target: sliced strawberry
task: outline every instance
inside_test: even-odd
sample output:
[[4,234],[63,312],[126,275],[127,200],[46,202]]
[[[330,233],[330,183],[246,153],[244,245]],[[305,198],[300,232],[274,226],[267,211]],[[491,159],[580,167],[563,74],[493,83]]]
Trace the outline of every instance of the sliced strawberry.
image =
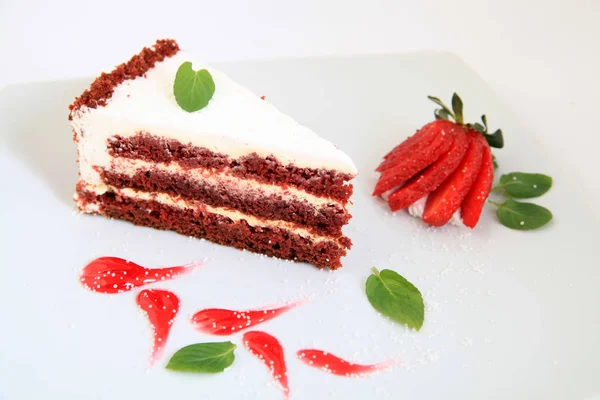
[[414,135],[410,136],[387,153],[383,158],[385,160],[391,157],[396,153],[404,150],[415,145],[416,143],[426,141],[424,142],[430,143],[433,139],[435,135],[428,135],[429,132],[428,125],[426,125],[419,130],[418,129]]
[[466,133],[469,136],[470,142],[467,152],[456,170],[434,191],[429,196],[423,214],[423,220],[430,225],[439,226],[445,225],[459,208],[478,175],[482,162],[483,146],[478,137],[482,135],[475,131],[470,130]]
[[386,159],[395,153],[413,145],[419,141],[426,141],[431,142],[435,136],[435,133],[431,133],[429,130],[430,127],[434,125],[435,121],[427,124],[417,131],[414,135],[410,136],[401,143],[395,147],[382,158]]
[[471,228],[475,227],[479,220],[486,200],[492,188],[494,176],[494,170],[492,156],[490,148],[482,134],[477,136],[482,144],[483,150],[482,164],[476,179],[470,190],[464,200],[461,207],[461,217],[465,225]]
[[440,157],[437,161],[422,172],[414,177],[405,185],[389,196],[388,201],[392,211],[403,209],[436,189],[448,176],[454,172],[465,155],[470,143],[470,138],[463,128],[457,126],[455,138],[448,152]]
[[392,167],[384,171],[376,185],[373,195],[379,195],[406,182],[409,179],[433,163],[442,155],[446,153],[454,141],[455,129],[440,130],[430,145],[426,148],[412,154],[408,157],[400,160]]
[[436,122],[432,122],[427,124],[417,131],[414,135],[409,137],[384,156],[384,159],[377,168],[376,171],[380,172],[391,167],[400,159],[415,152],[420,151],[430,145],[438,134],[438,132],[435,128]]
[[377,168],[375,171],[382,172],[396,165],[400,161],[407,158],[410,158],[413,154],[418,153],[429,147],[437,136],[442,132],[457,127],[457,125],[451,121],[439,120],[427,124],[414,135],[410,137],[400,144],[384,157],[384,159]]

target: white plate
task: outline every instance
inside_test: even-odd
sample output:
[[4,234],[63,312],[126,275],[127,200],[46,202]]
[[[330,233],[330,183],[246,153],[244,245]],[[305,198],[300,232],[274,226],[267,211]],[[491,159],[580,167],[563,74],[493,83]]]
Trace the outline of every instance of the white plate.
[[[331,273],[303,264],[292,264],[177,235],[99,217],[75,215],[70,198],[77,178],[76,154],[67,119],[67,104],[89,84],[87,79],[10,86],[0,93],[0,180],[3,186],[0,202],[1,217],[0,286],[0,398],[119,399],[151,399],[282,398],[264,365],[239,346],[233,367],[218,375],[181,374],[163,370],[169,356],[180,347],[196,342],[231,340],[240,345],[240,334],[228,338],[205,336],[193,330],[187,319],[196,310],[207,307],[250,308],[313,295],[308,303],[256,328],[277,336],[285,348],[293,399],[335,398],[346,399],[386,398],[535,399],[585,399],[600,394],[600,296],[599,225],[584,202],[570,194],[582,182],[557,160],[547,160],[530,134],[493,95],[487,86],[456,57],[444,53],[369,57],[251,62],[222,65],[224,71],[345,150],[358,166],[352,221],[345,230],[355,243],[341,270]],[[462,95],[469,120],[487,112],[491,126],[504,128],[507,147],[496,152],[503,173],[515,170],[550,173],[555,179],[554,189],[536,201],[552,209],[556,218],[547,228],[534,232],[514,232],[496,222],[493,209],[487,206],[480,224],[473,232],[455,227],[432,229],[402,213],[393,216],[383,204],[370,196],[377,175],[372,171],[385,152],[432,118],[433,105],[424,96],[433,93],[447,100],[455,89]],[[110,296],[87,292],[78,283],[78,270],[93,258],[108,255],[123,257],[152,268],[207,258],[205,266],[191,275],[152,287],[173,289],[182,299],[182,310],[173,327],[163,360],[147,372],[151,336],[148,323],[133,303],[136,292]],[[425,323],[420,332],[412,332],[376,314],[365,297],[364,284],[372,266],[396,270],[420,288],[427,306]],[[328,375],[304,365],[294,358],[296,349],[312,346],[368,364],[398,355],[402,366],[367,378],[351,379]]]

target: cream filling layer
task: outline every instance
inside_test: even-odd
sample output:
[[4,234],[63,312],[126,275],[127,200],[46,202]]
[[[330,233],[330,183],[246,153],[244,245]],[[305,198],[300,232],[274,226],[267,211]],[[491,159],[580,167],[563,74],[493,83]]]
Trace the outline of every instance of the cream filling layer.
[[[227,217],[233,221],[246,221],[250,226],[285,229],[300,236],[311,240],[314,242],[331,241],[340,244],[334,238],[317,235],[292,223],[285,221],[276,221],[260,219],[240,212],[219,207],[213,207],[197,201],[188,201],[163,193],[150,193],[128,188],[120,189],[102,183],[100,184],[87,184],[84,190],[100,195],[109,192],[115,193],[121,196],[139,200],[156,201],[162,204],[181,209],[193,209],[200,210]],[[92,213],[98,212],[98,205],[91,203],[85,203],[80,200],[76,193],[75,200],[79,207],[83,212]]]
[[292,187],[283,188],[280,186],[261,183],[252,179],[242,179],[231,176],[225,173],[218,173],[202,168],[184,169],[176,163],[154,163],[142,160],[134,159],[129,159],[117,157],[111,161],[111,171],[123,174],[132,177],[137,173],[155,169],[173,175],[182,175],[196,182],[218,187],[223,186],[231,190],[251,193],[258,197],[268,197],[274,195],[281,197],[284,201],[306,201],[316,207],[320,207],[330,205],[337,205],[343,209],[345,209],[344,205],[335,199],[316,196]]

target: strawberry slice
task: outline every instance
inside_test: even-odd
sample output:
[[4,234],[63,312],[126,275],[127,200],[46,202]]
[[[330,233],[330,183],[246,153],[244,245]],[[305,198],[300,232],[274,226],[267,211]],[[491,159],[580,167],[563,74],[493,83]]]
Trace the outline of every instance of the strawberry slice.
[[401,143],[395,147],[382,158],[386,159],[395,153],[402,150],[403,148],[410,147],[418,141],[422,141],[423,140],[431,142],[435,136],[435,134],[429,132],[429,127],[433,125],[435,121],[429,123],[425,125],[420,129],[416,131],[414,135],[410,136]]
[[437,120],[427,124],[414,135],[410,137],[396,147],[384,157],[384,159],[377,168],[376,171],[381,172],[392,167],[405,158],[409,158],[414,154],[419,152],[429,147],[437,136],[442,132],[456,128],[456,124],[450,121],[441,120]]
[[386,160],[393,156],[396,152],[404,151],[408,148],[412,147],[418,143],[423,142],[430,143],[436,135],[430,133],[429,124],[417,130],[415,134],[407,138],[402,142],[396,146],[383,157],[384,160]]
[[434,191],[429,196],[423,214],[423,221],[434,226],[441,226],[449,222],[454,213],[458,210],[478,175],[482,163],[483,149],[482,143],[479,139],[480,133],[469,129],[467,133],[470,142],[468,150],[457,169]]
[[424,126],[413,135],[401,143],[384,156],[384,159],[377,168],[376,171],[381,172],[395,165],[400,160],[408,157],[412,154],[428,147],[439,133],[440,127],[439,128],[440,122],[434,121]]
[[[442,155],[446,153],[454,141],[455,129],[447,129],[442,130],[432,126],[428,129],[433,129],[438,132],[431,144],[418,152],[412,153],[409,157],[401,159],[392,167],[384,171],[376,185],[373,194],[374,196],[379,195],[402,184],[415,175],[433,163]],[[439,127],[443,124],[435,124]],[[447,123],[449,121],[442,121]]]
[[482,164],[476,179],[469,192],[462,203],[461,212],[461,217],[465,225],[471,228],[475,227],[479,220],[486,200],[492,188],[494,176],[494,170],[491,150],[484,137],[480,134],[477,139],[482,143],[483,151]]
[[470,143],[470,138],[462,128],[456,126],[456,136],[448,152],[440,157],[437,161],[422,172],[414,177],[405,185],[389,196],[388,201],[392,211],[403,209],[436,189],[448,176],[454,172],[465,155]]

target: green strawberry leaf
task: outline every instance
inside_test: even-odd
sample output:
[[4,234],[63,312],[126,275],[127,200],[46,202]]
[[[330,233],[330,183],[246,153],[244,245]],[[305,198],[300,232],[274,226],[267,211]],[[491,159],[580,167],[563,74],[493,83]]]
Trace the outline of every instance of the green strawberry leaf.
[[486,128],[482,125],[478,123],[475,123],[472,125],[474,129],[475,129],[479,132],[483,134],[486,132]]
[[498,163],[495,155],[492,155],[493,166],[495,170],[496,169],[500,166],[499,165]]
[[523,203],[510,199],[501,204],[490,202],[498,207],[497,216],[500,222],[505,226],[512,229],[521,230],[533,230],[543,226],[550,222],[553,216],[549,210],[541,206],[531,203]]
[[216,373],[221,372],[232,364],[235,358],[234,351],[237,346],[229,341],[227,342],[199,343],[186,346],[177,351],[171,358],[165,368],[171,370],[187,372],[210,373]]
[[445,115],[452,116],[450,117],[454,118],[454,114],[453,113],[439,98],[432,96],[427,96],[429,100],[433,101],[435,103],[441,107],[442,107],[443,111],[445,111]]
[[501,129],[497,129],[493,134],[485,133],[484,132],[484,136],[490,147],[497,148],[503,148],[504,144],[503,133]]
[[191,62],[183,62],[179,68],[176,74],[173,90],[178,105],[187,112],[192,112],[197,111],[205,107],[211,99],[215,90],[215,84],[210,73],[205,69],[194,71]]
[[481,116],[481,119],[485,128],[484,132],[485,131],[486,133],[488,129],[487,118],[485,114]]
[[436,109],[434,112],[434,113],[436,120],[448,120],[450,119],[450,115],[448,113],[445,109]]
[[526,173],[518,172],[513,172],[513,173],[502,175],[498,185],[493,189],[503,189],[507,195],[516,198],[531,198],[538,197],[546,193],[552,186],[553,181],[551,177],[543,174]]
[[463,103],[461,99],[458,95],[457,93],[454,93],[452,97],[452,108],[454,112],[455,120],[458,124],[463,124],[464,120],[463,115]]
[[366,284],[366,293],[369,301],[376,310],[393,320],[419,330],[424,322],[424,304],[420,291],[413,285],[399,274],[394,271],[385,269],[380,272],[373,266],[373,274],[368,277]]

